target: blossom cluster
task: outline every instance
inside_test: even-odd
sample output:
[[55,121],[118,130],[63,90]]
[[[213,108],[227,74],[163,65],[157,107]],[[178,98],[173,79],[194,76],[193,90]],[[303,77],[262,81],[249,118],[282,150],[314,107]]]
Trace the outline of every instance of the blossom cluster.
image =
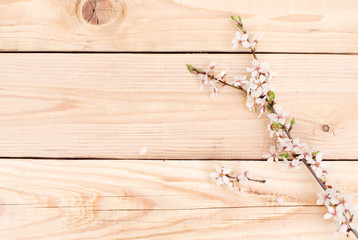
[[284,110],[280,105],[276,105],[271,107],[273,111],[268,116],[270,122],[268,125],[268,129],[270,133],[270,137],[276,136],[275,145],[270,147],[270,153],[262,156],[270,162],[282,160],[287,163],[287,167],[296,169],[300,167],[300,163],[303,159],[310,165],[318,177],[325,181],[325,177],[329,170],[329,164],[326,162],[322,162],[323,152],[315,150],[310,150],[307,144],[301,143],[299,138],[294,138],[294,139],[290,136],[290,132],[295,123],[295,119],[293,118],[288,122],[286,119],[289,114],[289,110]]
[[[259,117],[266,112],[269,119],[268,129],[270,136],[275,138],[275,144],[269,148],[271,152],[262,156],[269,162],[277,162],[282,161],[286,164],[286,168],[299,169],[302,161],[312,173],[316,179],[320,184],[324,191],[318,194],[319,198],[317,204],[326,206],[328,211],[324,216],[325,219],[333,218],[337,224],[337,232],[344,236],[348,236],[349,232],[353,232],[358,239],[358,233],[352,228],[353,212],[353,206],[351,202],[352,195],[344,195],[341,190],[327,179],[327,175],[331,170],[329,164],[323,161],[323,152],[314,149],[310,149],[307,144],[301,143],[299,138],[292,138],[291,131],[295,123],[295,118],[288,119],[289,111],[284,109],[276,103],[274,89],[271,83],[271,79],[275,74],[272,72],[268,63],[263,61],[261,63],[257,58],[255,51],[260,37],[253,37],[251,40],[249,35],[243,26],[241,18],[232,17],[241,32],[236,32],[234,39],[232,40],[233,48],[237,48],[239,45],[250,50],[254,58],[250,67],[247,68],[248,75],[242,75],[235,77],[230,81],[228,79],[227,70],[216,72],[216,62],[211,62],[207,68],[203,70],[196,68],[191,65],[187,65],[190,72],[201,75],[202,88],[209,84],[212,90],[211,97],[216,98],[218,94],[218,88],[225,86],[233,87],[246,92],[246,105],[250,111],[255,111],[259,112]],[[231,168],[216,166],[216,172],[210,175],[215,181],[219,185],[227,186],[232,189],[240,190],[240,183],[246,183],[251,180],[247,171],[240,175],[230,176]]]
[[227,71],[229,70],[223,70],[218,73],[216,70],[216,66],[217,62],[215,61],[211,61],[208,66],[204,71],[200,70],[201,72],[201,85],[200,90],[204,89],[205,86],[210,85],[211,87],[211,93],[210,97],[213,99],[217,98],[219,90],[220,84],[225,83],[226,81]]
[[247,171],[243,171],[242,173],[238,174],[232,174],[232,170],[230,167],[222,166],[216,165],[218,166],[215,166],[216,170],[217,171],[210,174],[210,175],[213,181],[219,186],[223,186],[228,187],[232,190],[237,192],[241,191],[241,187],[242,185],[246,185],[249,181],[252,181],[264,183],[266,181],[264,180],[258,180],[252,179],[250,173]]
[[260,62],[253,58],[252,66],[247,68],[247,70],[250,74],[246,83],[244,87],[247,93],[246,105],[250,111],[256,110],[260,112],[259,117],[267,110],[267,105],[273,101],[274,97],[273,87],[270,83],[271,79],[272,79],[273,73],[271,73],[269,64],[266,62]]
[[243,34],[238,31],[237,31],[233,40],[232,41],[233,45],[232,49],[237,49],[239,45],[243,45],[241,46],[248,49],[256,49],[257,43],[261,40],[262,36],[263,35],[257,36],[255,36],[251,39],[249,39],[249,34],[245,33],[243,33]]
[[255,59],[252,62],[252,67],[248,67],[247,70],[250,73],[249,76],[242,75],[238,76],[234,76],[230,81],[228,78],[228,69],[217,71],[217,61],[211,61],[207,67],[203,70],[196,68],[188,64],[187,66],[190,72],[199,74],[201,82],[201,90],[208,85],[211,87],[211,98],[213,99],[217,98],[220,87],[229,86],[237,88],[246,92],[247,95],[246,104],[250,111],[256,110],[260,111],[259,118],[263,113],[267,112],[268,104],[272,104],[275,96],[272,85],[270,83],[271,78],[275,74],[270,71],[270,65],[266,62],[260,62]]
[[355,224],[351,223],[353,218],[354,205],[351,203],[353,196],[352,194],[344,195],[340,189],[336,186],[331,183],[326,182],[327,189],[317,194],[319,198],[316,203],[319,205],[326,205],[328,212],[324,215],[324,219],[333,219],[337,223],[337,227],[336,231],[342,235],[348,238],[348,234],[351,228],[356,228]]

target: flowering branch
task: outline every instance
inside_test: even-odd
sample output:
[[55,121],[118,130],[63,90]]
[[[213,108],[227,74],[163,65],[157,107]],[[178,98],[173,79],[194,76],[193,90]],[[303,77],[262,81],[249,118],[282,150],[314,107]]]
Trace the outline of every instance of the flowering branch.
[[[329,164],[326,162],[322,162],[323,153],[317,150],[310,150],[306,144],[300,142],[299,138],[292,138],[291,131],[295,123],[294,117],[287,123],[286,118],[289,114],[289,110],[283,110],[282,107],[276,104],[274,90],[271,84],[271,79],[275,74],[271,71],[268,63],[264,62],[259,62],[256,52],[257,43],[262,38],[254,36],[251,40],[242,22],[242,18],[231,17],[240,31],[236,32],[235,37],[232,41],[234,50],[240,45],[251,51],[253,57],[252,66],[247,68],[248,76],[234,76],[232,81],[228,82],[227,70],[221,71],[218,75],[215,71],[216,62],[211,62],[206,70],[202,70],[187,63],[187,68],[191,73],[199,75],[201,79],[201,88],[210,85],[212,90],[211,97],[216,99],[219,87],[228,86],[246,92],[246,105],[250,111],[259,111],[259,117],[265,112],[270,120],[268,127],[271,137],[275,137],[275,145],[270,147],[270,153],[263,156],[270,162],[277,162],[282,161],[286,163],[286,168],[296,169],[300,168],[300,163],[302,162],[320,185],[323,190],[318,195],[317,205],[326,205],[328,212],[324,216],[325,219],[333,218],[337,224],[337,232],[342,234],[343,236],[348,237],[351,231],[358,239],[358,234],[353,225],[353,206],[350,202],[352,195],[344,195],[342,190],[327,179],[327,175],[329,171]],[[245,178],[245,182],[251,181],[255,181],[264,183],[264,180],[255,180],[250,178],[245,173],[241,176],[230,176],[231,169],[224,167],[216,167],[217,172],[211,175],[218,185],[227,185],[231,188],[240,188],[236,185]]]
[[229,186],[230,189],[240,191],[241,189],[240,183],[244,184],[245,185],[250,181],[262,183],[266,183],[266,180],[261,180],[253,179],[250,175],[248,171],[243,172],[242,174],[230,175],[232,172],[231,168],[227,167],[220,166],[216,166],[216,172],[214,172],[210,174],[211,178],[215,181],[218,186],[225,186],[223,185]]
[[240,86],[236,86],[232,84],[228,83],[224,80],[226,73],[223,73],[221,77],[219,78],[214,75],[204,71],[198,68],[196,68],[189,64],[187,64],[187,66],[188,70],[192,73],[199,74],[203,75],[205,79],[204,81],[207,82],[204,84],[207,84],[208,78],[211,80],[214,80],[219,83],[223,84],[223,86],[229,86],[233,88],[240,89],[238,90],[246,91]]

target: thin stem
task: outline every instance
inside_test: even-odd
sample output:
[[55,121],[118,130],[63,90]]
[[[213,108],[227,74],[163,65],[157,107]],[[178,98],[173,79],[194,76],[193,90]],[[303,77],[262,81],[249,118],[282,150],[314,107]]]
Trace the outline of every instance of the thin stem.
[[349,231],[350,231],[354,234],[357,239],[358,237],[358,232],[354,229],[350,227]]
[[[320,185],[322,188],[322,189],[326,190],[327,189],[326,185],[322,182],[322,180],[318,178],[316,174],[313,170],[311,166],[305,159],[301,159],[301,160],[308,169],[312,175],[313,175],[316,180]],[[282,125],[282,127],[284,130],[288,138],[292,141],[293,141],[293,139],[291,135],[290,130],[284,125]],[[273,105],[269,105],[272,113],[277,114],[277,113]]]
[[240,86],[234,86],[233,84],[227,83],[227,82],[217,78],[213,75],[209,74],[208,73],[197,68],[193,67],[192,71],[198,74],[202,74],[204,75],[206,74],[210,79],[215,80],[218,82],[222,83],[224,86],[228,86],[239,90],[247,92]]
[[[311,166],[307,161],[306,159],[301,159],[301,160],[319,184],[324,191],[325,189],[326,191],[327,187],[322,181],[316,174],[313,170]],[[290,132],[292,128],[288,129],[287,128],[285,125],[282,125],[282,127],[285,133],[290,140],[293,141],[293,139]],[[358,240],[358,232],[350,226],[348,231],[352,232]],[[277,113],[272,103],[269,105],[272,113],[277,114]]]
[[[242,32],[243,34],[247,34],[247,32],[242,23],[241,20],[239,21],[235,18],[232,17],[232,18],[235,22],[237,26]],[[256,55],[255,50],[255,49],[251,47],[249,47],[249,49],[253,55],[253,56],[257,61],[258,59]],[[247,40],[248,41],[250,41],[249,37]]]
[[260,180],[254,179],[247,177],[248,180],[251,181],[262,183],[265,183],[267,181],[265,180]]
[[[246,176],[247,180],[255,182],[264,183],[267,181],[265,180],[259,180],[250,178]],[[231,176],[228,174],[224,175],[230,179],[235,179],[240,180],[236,177]]]

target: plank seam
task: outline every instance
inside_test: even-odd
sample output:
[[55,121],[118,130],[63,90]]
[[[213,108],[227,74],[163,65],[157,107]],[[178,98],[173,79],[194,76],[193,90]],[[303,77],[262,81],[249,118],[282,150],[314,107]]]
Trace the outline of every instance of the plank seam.
[[[12,159],[17,160],[21,159],[28,160],[60,160],[69,161],[74,160],[85,161],[90,160],[94,161],[99,160],[106,160],[127,161],[226,161],[244,161],[267,162],[267,160],[265,159],[194,159],[196,158],[190,159],[162,159],[140,158],[115,158],[97,157],[99,158],[93,157],[40,157],[10,157],[0,156],[0,160],[8,160]],[[358,162],[358,159],[325,159],[325,161],[334,162],[348,161],[349,162]]]
[[[225,54],[232,55],[239,54],[248,55],[252,53],[235,51],[236,52],[216,51],[0,51],[0,54],[10,54],[8,53],[15,54],[159,54],[167,55],[174,54],[172,55],[187,54]],[[274,55],[285,54],[310,55],[358,55],[358,53],[330,52],[267,52],[264,51],[260,52],[256,52],[256,54]]]

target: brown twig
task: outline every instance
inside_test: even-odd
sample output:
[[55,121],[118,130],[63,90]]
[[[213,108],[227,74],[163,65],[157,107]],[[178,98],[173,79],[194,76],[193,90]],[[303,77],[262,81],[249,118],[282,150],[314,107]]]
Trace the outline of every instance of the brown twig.
[[[266,181],[267,180],[263,180],[253,179],[246,176],[247,180],[250,181],[262,183],[265,183]],[[228,174],[224,175],[230,179],[235,179],[239,181],[241,180],[236,177],[231,176]]]
[[245,90],[240,86],[234,86],[233,84],[227,83],[227,82],[220,79],[219,79],[213,75],[206,72],[200,69],[194,67],[193,66],[191,70],[195,73],[205,75],[205,74],[211,79],[221,83],[222,84],[224,85],[222,86],[229,86],[236,89],[246,92],[246,90]]

